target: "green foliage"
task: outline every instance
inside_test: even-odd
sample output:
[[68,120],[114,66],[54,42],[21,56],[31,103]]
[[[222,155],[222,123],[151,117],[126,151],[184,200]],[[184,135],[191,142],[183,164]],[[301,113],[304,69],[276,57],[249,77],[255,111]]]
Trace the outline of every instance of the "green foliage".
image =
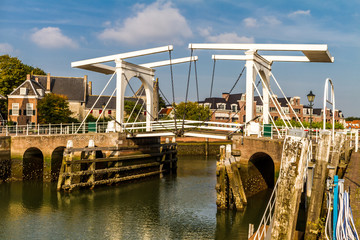
[[352,117],[354,116],[345,118],[346,122],[347,121],[360,120],[360,117]]
[[[321,122],[312,122],[311,127],[312,128],[322,129],[323,127],[323,123]],[[298,121],[292,120],[290,122],[292,126],[297,127],[301,127],[301,125]],[[335,129],[344,129],[344,127],[341,123],[337,122],[335,122]],[[281,120],[276,120],[275,123],[276,126],[284,126],[284,122]],[[310,123],[306,121],[303,121],[302,123],[305,128],[310,128]],[[328,122],[326,124],[326,129],[332,129],[332,124]]]
[[[47,75],[42,69],[33,67],[22,63],[18,58],[7,55],[0,55],[0,93],[1,94],[6,97],[8,95],[26,79],[26,74],[30,74]],[[0,101],[0,109],[1,113],[6,114],[7,112],[7,101]]]
[[165,100],[160,96],[159,97],[159,109],[165,108],[166,106]]
[[[202,121],[207,120],[210,116],[210,111],[208,107],[206,107],[199,105],[195,102],[187,102],[186,105],[186,110],[185,119],[188,120],[198,120]],[[182,119],[185,111],[185,104],[186,103],[182,102],[180,103],[175,105],[176,118],[178,119]]]
[[40,124],[45,124],[50,123],[54,124],[61,123],[66,123],[71,122],[72,118],[70,116],[72,113],[69,108],[69,104],[66,97],[61,95],[50,93],[51,94],[46,94],[44,98],[39,101],[37,106],[38,112],[38,120]]
[[131,117],[130,118],[129,122],[133,122],[138,114],[141,108],[141,104],[138,103],[135,108],[135,109],[131,116],[130,115],[134,107],[136,102],[132,101],[124,101],[124,109],[126,113],[126,122],[129,117]]

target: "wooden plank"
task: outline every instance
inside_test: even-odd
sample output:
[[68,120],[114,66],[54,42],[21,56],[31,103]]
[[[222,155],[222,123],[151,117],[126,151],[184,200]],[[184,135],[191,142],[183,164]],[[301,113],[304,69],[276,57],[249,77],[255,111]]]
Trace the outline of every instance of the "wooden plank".
[[[145,173],[122,177],[96,181],[93,184],[95,185],[99,185],[116,183],[124,181],[133,180],[135,179],[147,177],[159,174],[163,171],[155,171],[153,172]],[[90,183],[85,182],[87,183],[79,183],[68,185],[64,185],[61,187],[65,190],[72,189],[76,187],[88,187],[93,185]]]
[[102,174],[106,173],[119,172],[124,171],[137,169],[142,168],[158,166],[161,164],[158,162],[152,162],[154,163],[141,164],[126,166],[120,167],[116,167],[104,169],[91,170],[87,170],[75,172],[67,173],[63,173],[63,176],[78,176],[94,174]]

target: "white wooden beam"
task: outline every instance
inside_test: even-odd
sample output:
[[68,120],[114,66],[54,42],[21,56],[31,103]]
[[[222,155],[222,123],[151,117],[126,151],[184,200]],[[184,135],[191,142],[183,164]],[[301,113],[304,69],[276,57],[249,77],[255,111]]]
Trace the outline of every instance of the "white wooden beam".
[[149,63],[144,64],[140,64],[140,66],[151,68],[160,67],[162,66],[166,66],[172,64],[178,64],[192,61],[196,61],[198,60],[198,56],[192,56],[191,58],[189,57],[174,59],[171,60],[171,64],[169,60],[162,61]]
[[257,50],[264,51],[300,51],[308,58],[310,62],[333,62],[334,58],[330,54],[328,50],[328,46],[325,44],[225,44],[215,43],[209,44],[205,43],[201,44],[189,44],[189,49],[197,49],[220,50],[250,50],[259,51]]
[[166,46],[155,48],[148,49],[130,52],[118,54],[107,56],[96,58],[85,60],[73,62],[71,64],[72,67],[80,67],[82,66],[95,64],[118,60],[119,59],[124,59],[141,56],[164,52],[173,50],[173,46],[171,45],[167,45],[169,46]]
[[[271,62],[310,62],[310,60],[305,56],[276,56],[264,55],[260,55],[268,61]],[[249,60],[249,56],[245,55],[212,55],[212,59],[217,60]]]

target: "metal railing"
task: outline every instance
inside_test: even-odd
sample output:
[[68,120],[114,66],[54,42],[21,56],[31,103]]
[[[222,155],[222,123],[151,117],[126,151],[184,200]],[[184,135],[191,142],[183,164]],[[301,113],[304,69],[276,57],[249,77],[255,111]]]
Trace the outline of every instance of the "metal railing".
[[277,188],[279,180],[279,178],[276,183],[264,213],[257,230],[255,234],[253,239],[256,240],[260,240],[265,239],[265,238],[267,234],[267,226],[271,226],[273,216],[275,208],[275,206],[277,195]]
[[[25,125],[20,125],[0,126],[0,135],[13,136],[36,135],[46,135],[69,134],[74,134],[79,127],[81,123],[63,123],[59,124],[39,124],[35,125],[31,124]],[[107,129],[107,122],[103,122],[93,123],[88,123],[84,124],[78,132],[78,134],[91,133],[89,132],[100,133],[105,133]]]

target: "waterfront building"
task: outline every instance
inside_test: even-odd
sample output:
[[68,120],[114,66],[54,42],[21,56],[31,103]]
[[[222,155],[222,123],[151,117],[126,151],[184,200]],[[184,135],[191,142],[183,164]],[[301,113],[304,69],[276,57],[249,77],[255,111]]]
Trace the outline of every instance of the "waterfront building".
[[[233,94],[223,93],[221,97],[217,97],[207,98],[203,101],[199,101],[199,104],[210,108],[211,114],[211,121],[229,122],[240,123],[245,123],[246,115],[246,93],[241,93]],[[281,118],[277,110],[281,108],[284,112],[287,119],[290,120],[296,120],[296,114],[301,121],[310,121],[310,115],[313,122],[318,122],[322,121],[323,117],[321,108],[313,108],[310,114],[311,108],[308,106],[300,103],[300,97],[296,96],[291,97],[287,97],[290,104],[290,106],[285,98],[278,98],[275,94],[273,97],[277,98],[278,103],[275,105],[271,100],[269,106],[269,112],[275,121],[281,119]],[[259,95],[254,97],[253,107],[254,111],[253,115],[257,117],[257,119],[261,119],[263,110],[263,104]],[[335,121],[344,124],[344,116],[340,110],[335,110]],[[331,123],[333,114],[331,109],[327,109],[326,116],[326,121]]]

